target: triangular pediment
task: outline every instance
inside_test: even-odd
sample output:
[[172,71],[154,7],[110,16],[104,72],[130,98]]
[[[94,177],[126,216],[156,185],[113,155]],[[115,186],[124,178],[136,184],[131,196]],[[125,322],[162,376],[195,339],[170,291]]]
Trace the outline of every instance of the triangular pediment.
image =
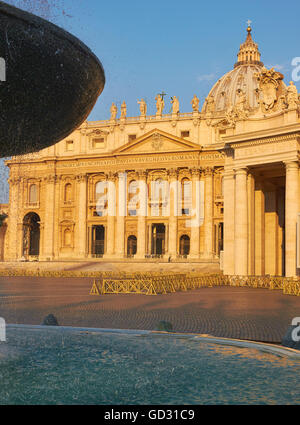
[[199,151],[201,147],[189,141],[170,134],[157,129],[154,129],[149,132],[130,142],[120,147],[113,152],[115,154],[137,154],[167,152],[176,152],[195,151]]

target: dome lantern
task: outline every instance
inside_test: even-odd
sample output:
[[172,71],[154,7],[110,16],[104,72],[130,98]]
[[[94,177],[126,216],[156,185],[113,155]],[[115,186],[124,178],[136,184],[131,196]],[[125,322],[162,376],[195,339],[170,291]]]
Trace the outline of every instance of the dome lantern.
[[240,49],[238,55],[237,54],[238,60],[233,67],[236,67],[242,65],[252,64],[256,65],[260,65],[263,66],[263,64],[260,60],[260,53],[258,49],[258,44],[257,44],[253,41],[251,33],[252,29],[250,25],[249,21],[248,20],[247,34],[246,41],[242,44],[240,45]]

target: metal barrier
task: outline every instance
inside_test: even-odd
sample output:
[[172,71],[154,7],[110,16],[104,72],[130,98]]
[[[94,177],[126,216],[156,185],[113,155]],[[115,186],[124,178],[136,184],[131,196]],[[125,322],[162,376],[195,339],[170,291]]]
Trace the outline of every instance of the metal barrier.
[[119,273],[108,272],[103,274],[102,279],[95,279],[89,295],[120,294],[128,294],[132,293],[150,295],[164,294],[198,289],[206,287],[227,286],[260,288],[272,290],[282,290],[284,294],[300,296],[300,280],[291,278],[272,276],[226,276],[219,274],[208,274],[192,273],[184,274],[154,273],[127,273],[125,272]]

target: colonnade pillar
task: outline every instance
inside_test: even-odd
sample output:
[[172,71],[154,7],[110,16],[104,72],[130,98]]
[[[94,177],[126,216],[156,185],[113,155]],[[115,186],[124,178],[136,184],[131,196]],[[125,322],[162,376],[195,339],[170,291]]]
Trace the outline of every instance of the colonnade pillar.
[[235,194],[235,263],[235,275],[248,275],[248,207],[247,180],[247,168],[237,168],[236,171]]
[[234,171],[231,169],[225,169],[223,178],[224,186],[224,266],[223,271],[225,275],[234,275],[235,271],[234,262],[234,250],[235,252],[234,239],[235,228],[233,207],[235,204],[235,182]]
[[299,184],[299,168],[298,161],[292,161],[286,163],[286,186],[285,209],[285,273],[287,277],[291,277],[296,276],[296,231],[298,210]]

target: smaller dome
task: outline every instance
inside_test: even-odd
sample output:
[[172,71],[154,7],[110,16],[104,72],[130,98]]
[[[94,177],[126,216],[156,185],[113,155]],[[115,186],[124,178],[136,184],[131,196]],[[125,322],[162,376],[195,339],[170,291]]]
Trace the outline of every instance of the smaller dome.
[[245,97],[247,106],[251,109],[258,107],[258,83],[255,74],[260,73],[263,66],[263,64],[260,60],[260,53],[258,50],[258,46],[253,40],[251,34],[251,27],[248,25],[246,41],[240,45],[240,49],[238,55],[238,60],[235,64],[233,69],[227,73],[217,81],[210,91],[208,96],[205,101],[202,110],[203,113],[211,112],[220,113],[227,110],[230,107],[234,107],[237,102],[241,101],[241,96]]

